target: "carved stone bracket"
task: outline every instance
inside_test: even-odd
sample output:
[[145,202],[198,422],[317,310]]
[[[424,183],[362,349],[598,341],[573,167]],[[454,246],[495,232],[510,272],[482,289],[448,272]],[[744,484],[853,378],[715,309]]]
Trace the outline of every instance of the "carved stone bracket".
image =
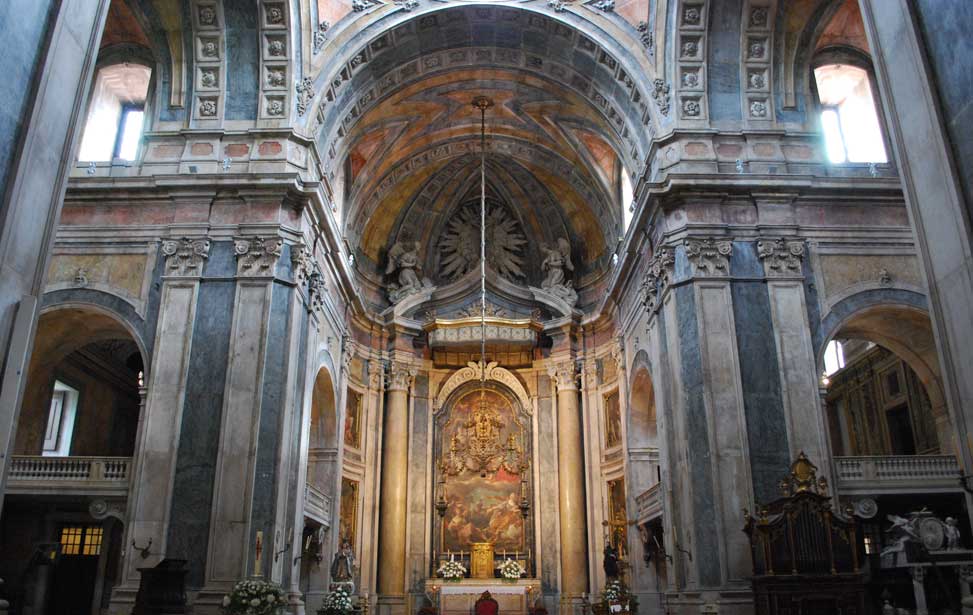
[[126,514],[126,506],[124,501],[107,501],[103,499],[95,499],[89,505],[89,512],[91,516],[97,520],[103,520],[109,517],[112,517],[124,523]]
[[800,240],[786,240],[782,237],[772,239],[761,239],[757,241],[758,256],[763,262],[766,276],[770,277],[791,276],[802,276],[802,264],[805,253],[805,243]]
[[622,336],[618,336],[613,344],[611,352],[611,359],[615,362],[617,371],[620,373],[624,372],[626,367],[625,362],[624,338]]
[[702,277],[720,277],[729,275],[729,262],[732,252],[732,242],[728,240],[720,240],[711,238],[703,239],[686,239],[684,243],[688,259],[693,265],[694,275]]
[[672,248],[663,246],[656,250],[644,277],[640,288],[643,305],[649,313],[653,313],[658,310],[660,297],[667,291],[671,282],[675,258],[675,254]]
[[572,360],[566,360],[558,363],[550,364],[547,369],[548,374],[555,383],[558,391],[573,390],[577,390],[579,372],[576,362]]
[[178,276],[201,276],[204,259],[208,258],[210,247],[210,240],[206,238],[193,239],[187,238],[175,239],[167,239],[162,241],[162,252],[166,260],[165,269],[167,275]]
[[306,288],[307,296],[307,311],[320,311],[324,305],[323,299],[327,288],[321,268],[314,259],[309,247],[302,243],[291,246],[291,258],[293,279],[300,286]]
[[238,276],[254,277],[273,276],[280,255],[283,242],[280,237],[266,238],[258,237],[242,238],[235,240],[234,245],[238,268]]
[[483,379],[498,382],[514,393],[526,413],[532,414],[532,408],[529,394],[522,384],[513,373],[506,369],[498,366],[496,362],[487,363],[484,374],[480,363],[470,361],[466,366],[453,373],[442,386],[435,400],[435,408],[439,409],[444,407],[449,397],[454,391],[467,382]]
[[393,361],[389,367],[387,385],[387,390],[392,391],[408,391],[417,373],[417,369],[414,365],[397,361]]

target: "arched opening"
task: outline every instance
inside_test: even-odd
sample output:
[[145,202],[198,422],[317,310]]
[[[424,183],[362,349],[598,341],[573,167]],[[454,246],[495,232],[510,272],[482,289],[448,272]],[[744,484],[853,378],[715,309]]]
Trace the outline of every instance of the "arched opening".
[[339,480],[340,466],[338,458],[338,421],[334,381],[327,368],[322,367],[316,375],[311,392],[306,481],[304,492],[304,528],[302,537],[305,542],[305,554],[301,564],[301,586],[305,594],[305,603],[311,607],[320,603],[329,586],[329,575],[327,554],[331,552],[334,518],[333,512],[339,504],[336,491]]
[[636,588],[643,591],[661,591],[668,587],[668,570],[665,556],[661,472],[659,464],[658,429],[654,387],[650,373],[645,364],[641,363],[634,369],[630,384],[627,429],[630,483],[638,514],[638,528],[643,560],[633,562]]
[[144,392],[145,368],[142,346],[125,323],[113,314],[95,307],[73,306],[46,311],[39,319],[35,344],[25,381],[25,389],[7,485],[7,499],[0,528],[5,549],[0,575],[8,581],[8,591],[17,612],[60,613],[98,612],[107,607],[122,551],[122,524],[105,511],[123,510],[137,446],[137,431]]
[[[879,304],[852,312],[836,325],[819,353],[819,375],[831,449],[833,453],[837,495],[862,515],[866,549],[878,571],[878,557],[886,542],[887,515],[905,516],[923,508],[940,518],[968,518],[959,478],[960,470],[953,452],[958,443],[944,396],[942,378],[929,317],[923,310],[905,304]],[[968,537],[968,524],[964,524],[963,535]]]

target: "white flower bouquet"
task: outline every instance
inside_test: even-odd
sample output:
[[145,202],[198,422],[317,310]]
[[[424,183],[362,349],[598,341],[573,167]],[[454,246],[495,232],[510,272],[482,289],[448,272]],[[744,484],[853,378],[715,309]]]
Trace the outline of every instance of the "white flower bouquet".
[[457,580],[463,578],[467,571],[461,562],[451,559],[441,563],[437,572],[440,577],[446,580]]
[[288,602],[280,586],[274,583],[260,580],[245,580],[237,583],[231,592],[222,599],[222,610],[229,615],[274,615]]
[[334,586],[334,590],[327,595],[321,607],[318,611],[318,615],[347,615],[353,611],[353,606],[351,596],[348,589],[344,585],[338,584]]
[[521,578],[526,572],[525,568],[517,561],[508,558],[503,562],[502,562],[498,568],[502,578],[509,580],[513,580]]

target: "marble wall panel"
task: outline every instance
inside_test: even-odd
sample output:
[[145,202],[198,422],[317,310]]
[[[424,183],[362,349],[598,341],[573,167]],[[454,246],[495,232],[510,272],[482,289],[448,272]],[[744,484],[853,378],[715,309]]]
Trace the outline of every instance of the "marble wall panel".
[[230,327],[235,287],[234,282],[209,282],[201,284],[187,382],[187,399],[192,401],[184,406],[173,489],[168,540],[170,556],[187,560],[187,587],[195,589],[203,586],[206,558],[206,548],[210,524],[209,514],[201,513],[211,508],[220,428],[220,422],[229,349]]
[[[558,489],[556,480],[541,480],[537,486],[538,496],[536,500],[541,504],[537,514],[541,546],[540,574],[543,594],[551,594],[556,592],[559,584],[560,551],[559,547],[560,535],[558,528]],[[538,377],[537,427],[538,431],[537,451],[550,451],[550,454],[541,454],[538,459],[540,476],[551,478],[557,476],[556,419],[552,402],[553,388],[550,379],[544,375]]]
[[[283,408],[288,365],[290,305],[294,292],[291,287],[277,283],[273,283],[269,320],[267,328],[266,356],[263,369],[257,450],[252,501],[251,522],[252,531],[263,531],[267,544],[273,546],[263,550],[263,570],[270,571],[273,566],[273,554],[283,549],[287,539],[275,531],[277,490],[286,488],[286,482],[277,473],[277,463],[283,436]],[[281,264],[290,262],[284,258]]]
[[410,436],[408,506],[408,558],[409,568],[407,582],[412,592],[423,592],[425,578],[429,577],[428,562],[428,553],[429,541],[427,537],[430,519],[430,508],[428,498],[429,439],[431,431],[427,428],[430,419],[429,378],[427,374],[418,374],[414,380],[413,387],[412,410]]

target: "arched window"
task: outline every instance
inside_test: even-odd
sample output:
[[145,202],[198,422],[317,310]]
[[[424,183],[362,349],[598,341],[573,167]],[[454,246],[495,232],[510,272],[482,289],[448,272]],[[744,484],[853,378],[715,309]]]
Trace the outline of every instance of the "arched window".
[[98,71],[92,92],[85,128],[78,157],[82,161],[110,161],[114,159],[135,160],[143,129],[146,99],[152,71],[149,67],[132,63],[121,63],[105,66]]
[[849,54],[837,54],[832,52],[821,54],[813,66],[813,76],[820,112],[820,121],[829,160],[833,163],[888,163],[886,146],[875,100],[870,68],[865,61]]

